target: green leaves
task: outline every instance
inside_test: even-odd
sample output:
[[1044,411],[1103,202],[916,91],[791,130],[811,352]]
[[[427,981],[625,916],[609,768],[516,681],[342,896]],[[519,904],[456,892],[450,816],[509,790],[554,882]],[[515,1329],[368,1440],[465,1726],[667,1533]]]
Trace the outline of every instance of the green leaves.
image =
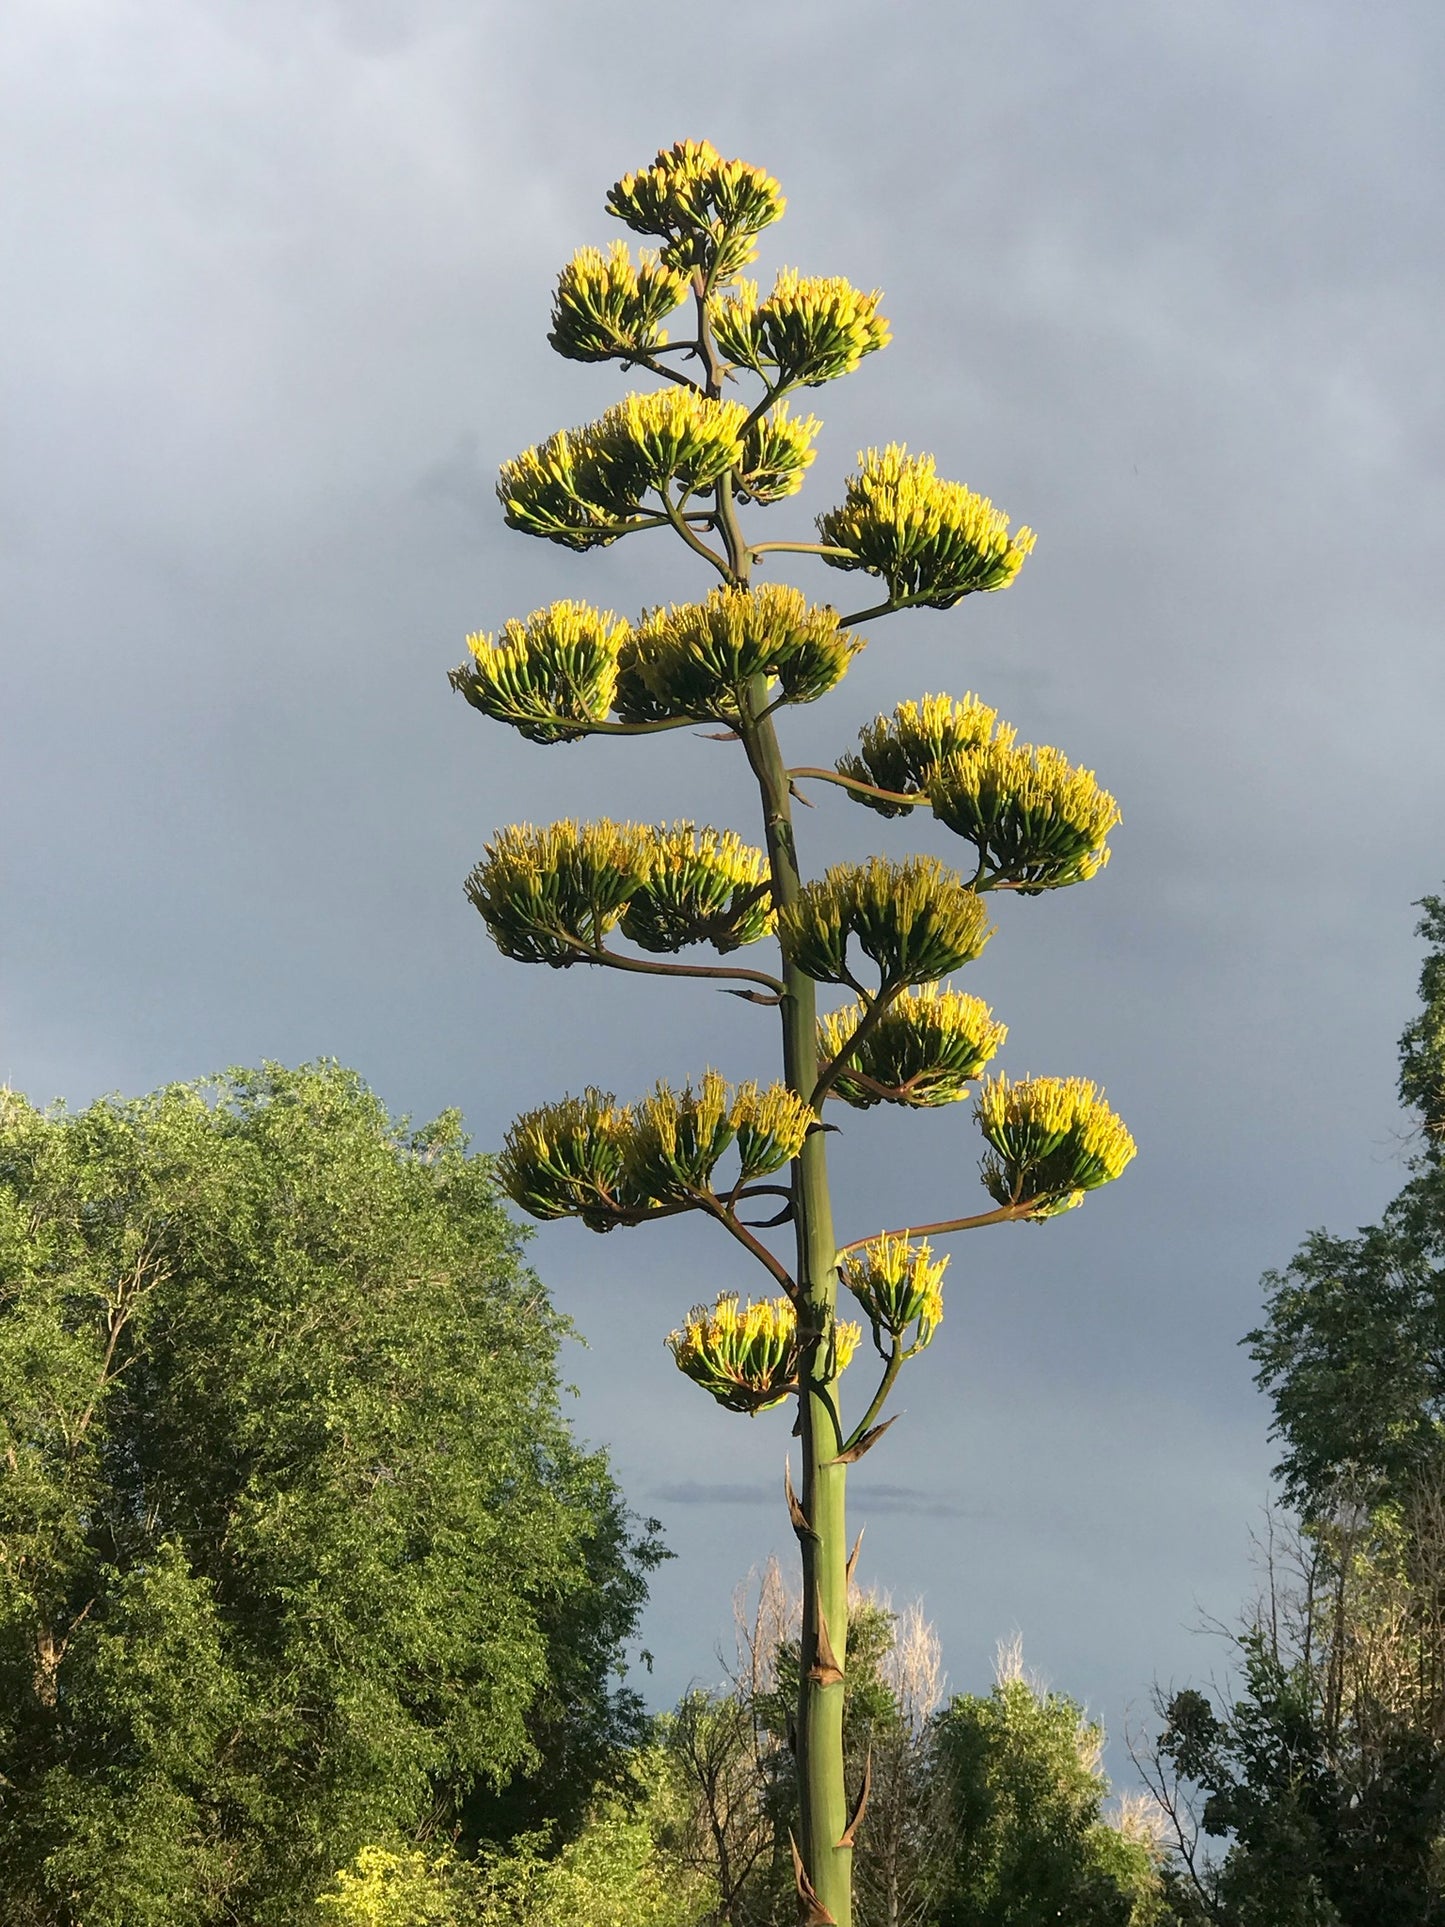
[[1023,527],[1010,537],[1008,519],[985,498],[962,485],[938,479],[931,455],[910,456],[904,445],[892,444],[859,454],[859,472],[847,480],[844,505],[817,518],[821,541],[843,553],[823,557],[830,567],[870,572],[886,581],[890,602],[948,609],[966,594],[1008,587],[1035,543],[1033,532]]
[[[337,1065],[245,1072],[67,1116],[0,1100],[0,1777],[0,1849],[6,1918],[47,1921],[67,1912],[103,1927],[302,1920],[351,1840],[413,1837],[445,1812],[451,1825],[474,1788],[525,1774],[538,1741],[563,1733],[580,1798],[614,1757],[629,1720],[610,1676],[641,1603],[626,1516],[602,1458],[578,1452],[557,1408],[556,1351],[563,1327],[520,1257],[486,1158],[469,1156],[454,1113],[415,1131]],[[573,1743],[594,1731],[612,1739],[594,1756]]]
[[779,915],[779,932],[787,958],[807,975],[821,982],[853,983],[847,956],[852,941],[877,965],[881,988],[930,983],[979,955],[991,934],[983,901],[935,858],[919,855],[897,863],[875,856],[862,865],[840,865],[829,869],[821,880],[803,885],[797,902]]

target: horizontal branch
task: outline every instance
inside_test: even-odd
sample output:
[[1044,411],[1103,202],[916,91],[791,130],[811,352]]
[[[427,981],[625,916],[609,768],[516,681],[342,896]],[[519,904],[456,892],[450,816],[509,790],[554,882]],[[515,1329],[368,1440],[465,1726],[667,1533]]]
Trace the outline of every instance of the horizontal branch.
[[586,942],[570,931],[559,929],[553,934],[576,950],[585,961],[606,967],[643,974],[651,974],[698,979],[735,980],[762,985],[780,999],[786,988],[781,980],[764,972],[729,966],[668,964],[626,956]]
[[839,1256],[870,1244],[881,1238],[930,1237],[992,1225],[1026,1220],[1037,1212],[1044,1199],[1034,1198],[976,1215],[921,1225],[911,1225],[857,1239],[839,1248]]
[[928,804],[927,795],[919,792],[909,794],[890,791],[844,775],[840,771],[811,766],[800,766],[786,771],[790,781],[798,779],[823,780],[859,794],[869,795],[896,805],[910,808]]

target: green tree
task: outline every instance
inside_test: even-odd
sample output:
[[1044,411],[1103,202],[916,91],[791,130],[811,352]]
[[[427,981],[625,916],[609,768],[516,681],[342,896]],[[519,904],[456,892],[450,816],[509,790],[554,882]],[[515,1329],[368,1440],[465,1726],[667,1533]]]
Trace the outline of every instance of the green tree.
[[935,1759],[947,1816],[938,1927],[1040,1927],[1043,1922],[1066,1921],[1073,1927],[1143,1927],[1164,1917],[1158,1851],[1148,1830],[1106,1822],[1103,1811],[1109,1785],[1101,1767],[1102,1731],[1067,1697],[1037,1688],[1024,1678],[1015,1656],[1008,1658],[990,1695],[956,1695],[935,1723]]
[[1281,1538],[1271,1526],[1265,1596],[1234,1640],[1240,1680],[1219,1704],[1193,1689],[1169,1699],[1152,1771],[1179,1838],[1181,1913],[1231,1927],[1433,1927],[1445,1918],[1445,899],[1427,897],[1418,931],[1429,945],[1420,980],[1421,1011],[1401,1036],[1399,1092],[1418,1129],[1406,1183],[1379,1223],[1347,1238],[1316,1230],[1284,1271],[1266,1274],[1265,1322],[1247,1336],[1285,1453],[1277,1469],[1300,1523]]
[[[828,1184],[824,1103],[933,1107],[966,1098],[1005,1035],[983,1003],[943,983],[989,940],[987,892],[1031,895],[1091,878],[1104,863],[1118,807],[1092,776],[1052,748],[1028,746],[979,698],[924,697],[870,723],[834,768],[788,767],[775,726],[779,708],[812,702],[839,684],[864,641],[856,626],[914,606],[940,609],[1011,584],[1034,542],[980,495],[937,476],[933,459],[895,444],[866,452],[812,541],[761,540],[745,519],[796,494],[812,459],[817,419],[792,412],[791,395],[849,373],[890,338],[877,293],[783,268],[766,296],[740,274],[785,203],[774,179],[699,142],[681,142],[611,188],[606,208],[659,252],[581,249],[558,280],[550,341],[564,357],[644,369],[661,386],[625,397],[592,424],[557,433],[503,465],[498,492],[510,527],[578,552],[667,527],[717,580],[702,602],[652,610],[635,624],[577,602],[561,601],[470,640],[471,659],[451,680],[473,706],[540,745],[703,725],[735,746],[756,787],[764,847],[708,826],[562,822],[499,831],[466,890],[505,956],[561,969],[580,964],[718,985],[781,1019],[781,1079],[730,1086],[715,1070],[627,1105],[592,1087],[517,1119],[499,1167],[511,1197],[538,1218],[574,1216],[597,1232],[691,1210],[709,1217],[763,1267],[773,1297],[697,1307],[670,1340],[678,1366],[731,1411],[751,1414],[796,1399],[803,1486],[787,1498],[801,1546],[803,1621],[795,1727],[799,1812],[795,1883],[807,1921],[848,1927],[859,1802],[849,1797],[842,1736],[848,1644],[845,1473],[882,1433],[881,1413],[902,1365],[928,1345],[942,1316],[941,1273],[926,1236],[1056,1215],[1123,1170],[1134,1143],[1094,1086],[1079,1078],[988,1079],[977,1094],[992,1208],[838,1244]],[[966,875],[924,856],[841,864],[808,881],[795,835],[792,803],[803,782],[825,782],[887,818],[925,807],[962,841]],[[882,597],[849,616],[754,574],[785,553],[878,579]],[[863,1330],[837,1317],[840,1281],[860,1306],[882,1369],[856,1420],[844,1419],[839,1384]],[[773,937],[782,956],[768,968],[662,961],[696,943],[726,954]],[[672,343],[661,324],[691,298],[691,333]],[[819,984],[852,998],[818,1018]],[[766,1233],[786,1223],[792,1250],[781,1256]]]
[[1354,1496],[1378,1503],[1405,1496],[1420,1478],[1438,1479],[1445,1464],[1445,898],[1426,897],[1418,930],[1429,946],[1420,979],[1421,1011],[1400,1037],[1400,1094],[1419,1131],[1409,1179],[1377,1224],[1348,1237],[1316,1229],[1284,1271],[1266,1274],[1265,1322],[1247,1335],[1260,1385],[1274,1403],[1273,1433],[1285,1445],[1278,1471],[1291,1502],[1311,1517],[1329,1508],[1344,1482]]
[[[603,1458],[578,1451],[559,1413],[555,1353],[566,1328],[524,1266],[486,1159],[469,1156],[454,1113],[416,1132],[395,1121],[352,1074],[327,1064],[239,1073],[69,1115],[0,1100],[0,1855],[3,1926],[194,1927],[210,1921],[295,1922],[328,1874],[364,1841],[448,1833],[471,1791],[526,1773],[549,1747],[592,1775],[641,1728],[640,1708],[613,1691],[618,1642],[633,1627],[655,1541],[634,1538]],[[572,1754],[555,1702],[562,1690],[577,1710]]]

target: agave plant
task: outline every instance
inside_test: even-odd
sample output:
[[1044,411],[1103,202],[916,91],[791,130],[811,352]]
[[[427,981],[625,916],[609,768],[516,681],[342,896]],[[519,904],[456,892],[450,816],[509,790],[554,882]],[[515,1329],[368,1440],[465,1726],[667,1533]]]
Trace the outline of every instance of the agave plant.
[[[581,552],[648,528],[670,528],[714,580],[700,600],[623,617],[569,599],[469,638],[470,659],[451,680],[471,705],[541,746],[718,724],[757,788],[762,843],[708,826],[560,822],[498,831],[465,888],[504,956],[561,969],[582,964],[720,984],[780,1020],[780,1076],[771,1086],[731,1085],[713,1068],[627,1104],[592,1087],[522,1115],[509,1131],[498,1172],[511,1199],[537,1218],[573,1216],[597,1232],[691,1211],[712,1219],[767,1272],[769,1297],[694,1307],[667,1341],[678,1367],[728,1411],[750,1416],[793,1403],[802,1458],[802,1490],[784,1489],[802,1560],[804,1613],[797,1742],[799,1812],[793,1856],[801,1918],[814,1927],[851,1922],[851,1856],[868,1793],[845,1786],[842,1720],[847,1651],[846,1473],[893,1423],[881,1416],[901,1367],[930,1344],[942,1320],[944,1267],[927,1240],[978,1226],[1050,1219],[1120,1173],[1135,1151],[1128,1131],[1087,1079],[981,1077],[1007,1035],[983,1000],[941,981],[976,958],[990,939],[989,893],[1040,894],[1092,878],[1120,814],[1112,796],[1056,749],[1025,744],[981,697],[926,695],[868,723],[833,768],[789,767],[776,730],[777,712],[835,690],[866,641],[858,627],[912,606],[941,609],[1012,584],[1035,541],[982,495],[937,475],[932,457],[893,444],[861,453],[840,505],[817,518],[818,542],[766,539],[751,518],[796,494],[813,459],[816,418],[790,414],[789,394],[845,376],[890,339],[879,293],[783,269],[766,297],[740,276],[785,200],[766,172],[688,140],[612,186],[605,207],[655,249],[583,248],[559,275],[549,341],[564,357],[643,370],[659,385],[625,396],[593,423],[555,433],[503,465],[497,494],[512,528]],[[829,1194],[825,1102],[938,1109],[975,1095],[989,1208],[838,1242]],[[925,808],[961,841],[959,869],[930,856],[876,856],[804,877],[792,804],[811,779],[888,818]],[[753,575],[764,557],[782,553],[877,578],[882,598],[852,614]],[[851,1424],[838,1381],[860,1345],[864,1325],[838,1319],[840,1282],[862,1309],[881,1371]],[[839,986],[851,999],[818,1015],[817,986]],[[732,953],[774,943],[763,966],[741,965]],[[664,961],[699,944],[729,961]],[[681,340],[663,324],[686,308]]]

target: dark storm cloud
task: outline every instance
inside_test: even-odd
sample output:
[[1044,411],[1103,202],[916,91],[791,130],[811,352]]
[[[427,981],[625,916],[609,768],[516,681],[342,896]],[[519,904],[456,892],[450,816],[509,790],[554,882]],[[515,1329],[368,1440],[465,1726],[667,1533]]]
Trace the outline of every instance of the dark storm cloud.
[[[682,738],[537,751],[480,722],[444,686],[465,634],[564,594],[627,610],[698,588],[684,560],[641,540],[583,560],[505,532],[490,495],[498,461],[614,398],[614,377],[556,361],[544,341],[551,275],[576,244],[606,240],[605,185],[678,135],[701,132],[779,175],[791,208],[763,258],[884,286],[895,346],[815,401],[827,421],[805,506],[773,512],[802,537],[863,444],[905,437],[1040,531],[1039,548],[1010,594],[882,626],[837,696],[786,720],[798,762],[829,761],[874,710],[925,690],[977,688],[1022,728],[1098,770],[1126,811],[1112,867],[1089,888],[1013,905],[970,981],[1010,1024],[1008,1068],[1096,1075],[1135,1128],[1142,1154],[1122,1184],[1057,1224],[961,1242],[940,1337],[910,1372],[905,1417],[851,1481],[867,1577],[927,1599],[955,1679],[978,1684],[998,1633],[1021,1625],[1030,1661],[1118,1724],[1125,1699],[1212,1663],[1188,1629],[1245,1597],[1247,1536],[1272,1457],[1238,1337],[1257,1317],[1259,1276],[1316,1223],[1368,1219],[1400,1183],[1392,1056],[1417,970],[1410,902],[1445,877],[1441,559],[1441,13],[1430,5],[982,6],[581,7],[20,0],[8,24],[0,139],[7,178],[6,466],[0,486],[8,644],[6,1026],[0,1072],[38,1098],[140,1090],[236,1061],[337,1054],[418,1115],[461,1103],[480,1144],[495,1144],[514,1110],[590,1081],[630,1094],[709,1062],[754,1075],[771,1063],[767,1018],[732,1002],[506,966],[488,947],[459,882],[497,821],[578,812],[709,817],[749,831],[753,806],[726,746]],[[786,1438],[712,1410],[671,1367],[661,1337],[700,1294],[751,1285],[728,1249],[675,1226],[604,1240],[549,1226],[534,1261],[592,1346],[573,1363],[582,1433],[606,1441],[641,1506],[665,1460],[674,1560],[656,1575],[648,1632],[663,1700],[704,1662],[740,1574],[790,1537],[778,1495]],[[967,1116],[848,1121],[833,1154],[849,1237],[971,1195],[978,1147]],[[948,843],[928,824],[882,824],[821,793],[805,822],[808,860]],[[774,1523],[721,1532],[701,1489],[772,1496]]]

